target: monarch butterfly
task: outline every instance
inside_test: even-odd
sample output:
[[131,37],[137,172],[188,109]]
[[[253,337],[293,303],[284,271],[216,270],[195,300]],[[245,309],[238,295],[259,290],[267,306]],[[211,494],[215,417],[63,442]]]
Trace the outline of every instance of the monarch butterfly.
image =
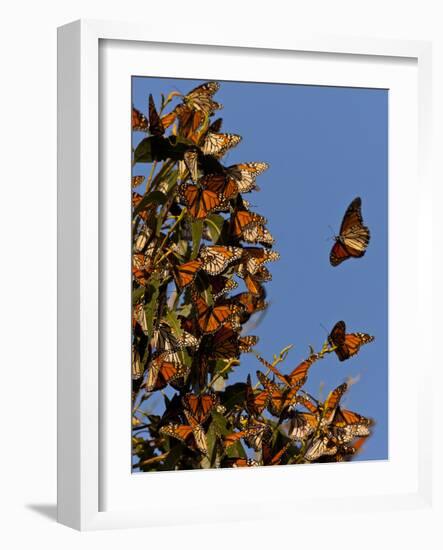
[[239,357],[240,352],[239,339],[237,334],[232,329],[225,326],[223,326],[216,332],[207,338],[205,348],[206,354],[209,359],[226,359],[226,360]]
[[280,257],[280,254],[276,251],[269,250],[258,247],[244,247],[242,257],[242,265],[247,272],[252,275],[256,274],[260,267],[266,264],[264,263],[277,261]]
[[200,180],[200,184],[207,189],[219,194],[226,201],[234,197],[238,192],[238,187],[234,180],[230,179],[223,174],[214,174],[205,176]]
[[226,171],[230,179],[234,181],[240,193],[246,193],[251,191],[256,188],[256,176],[260,174],[269,168],[268,164],[264,162],[252,162],[248,163],[233,165],[227,168]]
[[246,242],[251,243],[258,243],[262,244],[266,246],[270,246],[274,244],[275,240],[267,228],[260,224],[253,224],[243,230],[243,238]]
[[308,371],[314,362],[319,358],[318,354],[312,353],[307,359],[302,362],[292,371],[287,375],[285,375],[285,378],[291,387],[295,387],[300,388],[305,384],[308,375]]
[[327,436],[323,436],[314,440],[310,445],[307,450],[304,456],[305,460],[310,462],[314,461],[323,456],[329,456],[337,454],[337,447],[331,443]]
[[186,378],[190,370],[188,366],[176,361],[174,355],[169,352],[163,352],[158,354],[155,354],[148,367],[148,375],[144,384],[144,386],[148,392],[159,390],[164,388],[169,383],[173,383]]
[[143,113],[136,109],[137,108],[132,107],[132,130],[136,131],[140,131],[147,132],[149,128],[148,120],[147,119]]
[[184,348],[186,342],[190,343],[194,343],[194,340],[189,340],[190,335],[185,332],[179,337],[174,335],[170,326],[163,322],[162,321],[154,331],[151,341],[151,346],[157,350],[174,352]]
[[175,108],[174,110],[167,114],[162,116],[161,118],[161,122],[164,128],[166,129],[175,121],[177,117],[177,112]]
[[138,324],[142,330],[144,334],[148,334],[148,328],[146,312],[142,303],[138,303],[133,308],[133,328],[135,328],[135,325]]
[[218,396],[214,393],[209,393],[199,396],[189,393],[183,397],[183,404],[185,407],[196,420],[199,424],[203,424],[207,419],[212,411],[217,405],[219,401]]
[[190,174],[192,181],[196,182],[198,178],[198,154],[196,150],[189,150],[184,153],[184,163]]
[[247,412],[251,415],[255,416],[259,416],[267,406],[269,399],[269,395],[266,390],[262,390],[257,393],[253,390],[251,382],[251,378],[248,373],[245,394],[245,403]]
[[257,371],[257,376],[260,382],[264,388],[267,392],[269,397],[267,407],[269,411],[272,415],[279,416],[283,410],[286,403],[286,401],[284,393],[277,384],[269,379],[265,374],[260,371]]
[[133,278],[140,286],[147,287],[149,284],[152,273],[150,271],[143,269],[139,269],[135,266],[133,266],[132,269]]
[[335,352],[340,361],[344,361],[355,355],[359,352],[361,346],[374,341],[374,337],[364,333],[352,333],[346,334],[346,326],[344,321],[340,321],[336,323],[328,337],[329,344],[335,347]]
[[218,193],[198,186],[184,183],[179,186],[179,194],[182,201],[187,207],[192,217],[196,219],[204,219],[212,212],[223,206],[225,200]]
[[220,275],[215,276],[211,276],[209,282],[211,289],[211,293],[214,301],[216,300],[228,292],[236,288],[238,285],[234,280]]
[[297,411],[291,411],[289,418],[288,435],[291,439],[298,440],[303,440],[310,435],[315,432],[315,431],[319,425],[319,419],[317,415],[310,413],[301,412]]
[[140,355],[138,351],[134,345],[132,347],[132,378],[133,380],[137,380],[139,379],[143,376],[144,370],[141,364],[141,360]]
[[238,341],[239,343],[239,349],[241,353],[249,353],[253,347],[257,345],[259,339],[257,336],[251,335],[247,335],[249,336],[240,337]]
[[198,295],[193,295],[194,304],[198,314],[197,321],[200,329],[203,333],[208,334],[216,332],[220,328],[238,312],[239,307],[230,302],[226,302],[210,306]]
[[354,438],[366,436],[370,435],[369,427],[373,424],[373,421],[354,412],[338,407],[335,413],[333,421],[331,423],[330,428],[335,440],[341,444],[345,444],[351,442]]
[[149,130],[152,135],[156,136],[160,136],[164,134],[165,128],[162,122],[156,109],[152,94],[149,94]]
[[198,86],[183,97],[184,104],[191,109],[197,111],[202,111],[205,115],[210,115],[213,111],[223,109],[222,105],[212,100],[212,96],[219,90],[220,86],[218,82],[211,81]]
[[217,158],[221,158],[228,150],[234,147],[239,144],[242,139],[239,135],[227,133],[228,134],[217,133],[207,132],[202,148],[203,154],[207,155],[211,155]]
[[329,425],[332,421],[334,417],[335,413],[343,395],[348,389],[348,383],[343,383],[336,388],[330,392],[321,409],[322,415],[322,419],[325,423]]
[[228,448],[234,444],[240,439],[244,439],[247,445],[257,451],[261,450],[262,442],[268,440],[272,435],[272,431],[267,424],[258,423],[248,427],[241,431],[232,433],[225,436],[223,442],[225,448]]
[[242,249],[237,247],[229,246],[215,246],[202,247],[200,251],[199,256],[202,262],[202,269],[211,275],[218,275],[224,271],[232,263],[240,259],[242,255]]
[[132,176],[132,182],[131,180],[132,188],[133,188],[137,187],[143,183],[145,179],[145,176],[141,175],[136,175],[138,176]]
[[222,126],[222,118],[218,118],[212,122],[208,129],[208,132],[217,133],[219,132]]
[[202,266],[202,262],[199,260],[193,260],[174,267],[173,270],[175,277],[176,282],[179,288],[182,289],[193,283],[198,272]]
[[230,231],[233,236],[239,238],[244,232],[244,231],[252,227],[254,227],[260,224],[262,225],[267,223],[267,219],[258,214],[251,212],[248,210],[237,209],[231,214],[230,225]]
[[[192,448],[197,448],[202,454],[207,455],[208,453],[206,437],[202,427],[192,415],[185,410],[185,415],[189,424],[169,424],[160,428],[160,433],[179,440]],[[191,435],[193,436],[190,441],[189,439]]]
[[263,445],[262,452],[262,457],[263,465],[267,466],[280,464],[282,458],[285,453],[289,447],[293,443],[290,441],[284,445],[276,454],[273,454],[273,450],[270,444],[266,441]]
[[330,262],[332,266],[337,266],[345,260],[352,257],[357,258],[364,256],[365,252],[370,240],[370,232],[368,228],[363,225],[363,220],[361,212],[361,198],[357,196],[351,203],[347,209],[343,218],[339,235],[335,237],[335,243],[332,248],[330,254]]

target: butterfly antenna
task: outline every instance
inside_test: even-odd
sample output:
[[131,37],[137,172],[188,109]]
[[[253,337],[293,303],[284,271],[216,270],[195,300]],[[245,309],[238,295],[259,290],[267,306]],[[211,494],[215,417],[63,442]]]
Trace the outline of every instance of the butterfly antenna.
[[331,233],[331,236],[325,239],[327,241],[331,240],[335,240],[335,238],[336,236],[334,231],[331,225],[328,224],[328,227]]
[[329,334],[329,332],[327,328],[321,323],[320,324],[320,325],[326,333],[328,336]]

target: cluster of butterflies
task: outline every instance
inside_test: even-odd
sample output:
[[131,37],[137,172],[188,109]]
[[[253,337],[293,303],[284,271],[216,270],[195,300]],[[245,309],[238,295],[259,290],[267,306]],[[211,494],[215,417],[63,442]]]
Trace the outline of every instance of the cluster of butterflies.
[[[241,141],[241,136],[220,132],[222,119],[211,122],[210,117],[223,106],[212,99],[220,85],[215,82],[207,82],[182,97],[182,101],[168,114],[162,115],[164,101],[159,113],[150,94],[148,102],[148,117],[133,107],[132,114],[132,129],[161,139],[168,128],[186,144],[182,157],[177,161],[176,176],[172,189],[154,188],[168,194],[169,213],[177,219],[181,215],[182,223],[169,236],[167,224],[156,232],[158,213],[154,202],[144,203],[144,195],[133,190],[133,211],[137,213],[137,228],[134,232],[132,264],[134,291],[141,290],[133,308],[133,329],[132,372],[135,386],[149,392],[160,390],[169,385],[182,391],[195,385],[204,387],[218,362],[238,359],[241,353],[249,352],[257,342],[256,336],[241,336],[240,331],[253,314],[266,309],[264,284],[272,279],[266,264],[278,260],[279,254],[271,248],[274,240],[266,227],[267,219],[249,209],[249,204],[241,195],[258,189],[255,178],[269,167],[265,162],[253,162],[224,166],[222,159],[226,152]],[[175,291],[190,307],[170,312],[159,291],[157,311],[148,310],[147,301],[154,276],[162,281],[163,290],[171,282],[175,284]],[[213,242],[200,244],[197,251],[191,245],[193,240],[192,229],[198,223],[202,224],[202,240]],[[223,225],[216,241],[209,231],[215,220]],[[143,175],[135,175],[132,179],[132,189],[137,189],[146,181]],[[241,280],[247,290],[230,296]]]
[[[165,115],[157,110],[151,94],[148,103],[148,117],[136,109],[132,109],[132,129],[162,140],[168,128],[185,143],[182,156],[176,160],[176,172],[171,184],[165,179],[149,191],[159,191],[167,198],[158,205],[135,191],[145,183],[145,176],[134,174],[132,181],[135,218],[132,268],[134,285],[132,367],[134,405],[141,392],[143,396],[171,387],[176,391],[157,424],[149,428],[152,438],[171,449],[178,440],[186,459],[186,452],[204,457],[220,467],[272,465],[281,463],[285,455],[300,449],[297,443],[310,440],[303,457],[305,461],[334,460],[344,460],[357,450],[368,433],[371,421],[340,407],[340,400],[346,389],[344,384],[332,392],[323,404],[300,393],[307,379],[309,369],[320,357],[315,352],[288,374],[282,374],[275,366],[258,356],[267,372],[257,371],[257,384],[253,388],[250,377],[241,387],[241,397],[232,407],[224,392],[215,392],[210,383],[223,365],[234,364],[241,354],[253,351],[259,338],[241,333],[251,316],[267,307],[264,284],[272,278],[266,264],[278,260],[279,254],[271,248],[275,241],[266,226],[268,220],[252,210],[242,195],[258,189],[255,179],[269,167],[264,161],[224,166],[222,157],[242,140],[239,135],[221,132],[221,118],[211,122],[210,117],[223,106],[212,99],[220,85],[209,81],[189,92],[173,110]],[[363,224],[360,199],[355,199],[347,210],[330,256],[331,264],[335,266],[348,258],[364,256],[370,232]],[[341,362],[358,353],[361,346],[374,339],[363,333],[346,333],[345,322],[339,321],[329,335],[329,345]],[[271,427],[267,413],[276,418],[285,435]],[[158,217],[165,213],[174,220],[159,227]],[[218,417],[215,439],[208,437],[208,431]],[[231,295],[241,279],[247,290]],[[255,452],[255,458],[248,458],[241,443]],[[194,230],[197,225],[202,231],[196,247]],[[211,229],[216,226],[215,238]]]

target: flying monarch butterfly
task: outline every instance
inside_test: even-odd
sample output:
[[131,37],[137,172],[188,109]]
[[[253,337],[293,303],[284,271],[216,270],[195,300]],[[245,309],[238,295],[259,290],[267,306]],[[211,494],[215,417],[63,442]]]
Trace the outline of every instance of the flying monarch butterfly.
[[269,399],[269,393],[265,390],[261,390],[256,393],[252,387],[250,375],[248,373],[245,392],[245,403],[246,409],[249,414],[253,416],[260,416],[263,411],[267,406]]
[[329,456],[337,454],[337,447],[331,443],[328,437],[324,436],[316,439],[312,442],[305,453],[304,457],[308,462],[312,462],[318,459],[323,456]]
[[251,315],[255,313],[263,310],[267,308],[268,304],[264,299],[262,293],[258,296],[250,292],[243,292],[232,296],[232,301],[240,306],[241,309],[239,311],[240,321],[243,325],[249,319]]
[[256,346],[259,340],[258,336],[252,335],[246,335],[248,336],[239,337],[239,349],[241,353],[249,353],[252,349],[252,348]]
[[264,162],[249,162],[251,163],[238,164],[230,166],[226,169],[229,179],[233,180],[237,186],[239,193],[246,193],[256,189],[256,176],[260,174],[269,168],[268,164]]
[[223,109],[222,105],[212,100],[212,96],[219,90],[220,86],[218,82],[211,81],[198,86],[186,94],[183,98],[184,104],[192,110],[201,111],[206,115],[210,115],[213,111]]
[[239,260],[242,255],[242,249],[238,247],[228,246],[214,246],[202,247],[199,254],[199,257],[202,262],[202,269],[210,275],[218,275],[225,271],[230,264]]
[[189,424],[176,424],[178,423],[169,424],[160,428],[160,433],[167,436],[175,438],[184,443],[191,448],[197,448],[202,454],[207,455],[208,451],[206,437],[202,426],[185,410],[186,417]]
[[330,262],[332,266],[336,266],[348,259],[352,257],[357,258],[364,256],[365,252],[370,240],[370,230],[363,224],[363,220],[361,212],[361,198],[357,197],[350,204],[345,213],[340,229],[339,235],[335,237],[335,242],[330,253]]
[[200,179],[199,183],[207,189],[219,194],[226,201],[232,198],[238,194],[238,187],[235,181],[223,174],[215,174],[211,175],[207,175]]
[[176,266],[174,266],[173,270],[175,277],[176,282],[179,288],[181,289],[185,288],[194,282],[196,276],[199,271],[202,267],[202,262],[199,260],[192,260]]
[[346,326],[344,321],[340,321],[336,323],[328,337],[329,344],[335,347],[335,351],[340,361],[344,361],[355,355],[359,352],[361,346],[374,341],[374,337],[364,333],[352,333],[346,334]]
[[137,108],[132,107],[132,130],[136,131],[140,131],[147,132],[149,128],[148,120],[147,119],[143,113],[136,109]]
[[297,399],[297,393],[298,389],[297,387],[291,388],[286,387],[282,390],[276,383],[272,381],[265,375],[259,371],[257,371],[257,375],[261,383],[269,395],[269,399],[267,407],[269,411],[272,415],[282,417],[292,405],[296,403]]
[[194,219],[205,219],[210,214],[224,205],[224,200],[222,196],[215,192],[198,186],[185,183],[180,185],[179,190],[179,194],[182,201],[188,208],[191,215]]
[[193,298],[194,304],[198,315],[197,319],[198,325],[201,331],[206,334],[214,333],[219,329],[237,313],[240,307],[230,302],[226,302],[209,306],[202,297],[194,293]]
[[144,386],[148,392],[155,391],[162,389],[169,383],[173,383],[186,378],[190,370],[188,366],[176,361],[174,355],[169,352],[163,352],[154,356],[149,365],[148,370],[148,374]]
[[156,109],[152,94],[149,94],[149,130],[152,136],[162,136],[165,132],[165,128],[159,115]]
[[229,133],[226,134],[222,133],[216,133],[208,132],[205,137],[205,139],[202,147],[202,151],[204,155],[209,155],[213,156],[217,158],[221,158],[228,150],[234,147],[239,144],[242,139],[242,137],[238,135]]
[[131,182],[132,188],[136,188],[137,187],[143,183],[145,179],[145,176],[141,175],[135,175],[137,176],[132,176],[132,180]]
[[235,209],[231,216],[230,223],[230,231],[233,236],[237,238],[241,237],[245,230],[260,224],[262,225],[267,223],[267,219],[258,214],[242,209]]
[[183,397],[183,404],[187,410],[191,413],[192,417],[196,419],[199,424],[203,424],[207,420],[210,415],[212,410],[217,406],[219,399],[215,393],[209,393],[199,396],[189,393]]

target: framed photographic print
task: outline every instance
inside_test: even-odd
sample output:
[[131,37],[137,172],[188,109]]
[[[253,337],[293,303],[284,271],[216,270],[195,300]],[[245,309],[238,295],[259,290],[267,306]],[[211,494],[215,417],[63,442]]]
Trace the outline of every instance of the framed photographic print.
[[432,482],[426,468],[430,438],[424,436],[422,393],[413,372],[418,358],[431,353],[418,345],[431,304],[426,290],[429,273],[419,267],[427,262],[428,247],[416,246],[431,221],[421,213],[430,196],[426,156],[429,137],[430,48],[424,43],[298,37],[269,43],[228,40],[206,44],[166,43],[136,24],[76,22],[59,29],[59,521],[80,529],[143,526],[215,520],[260,519],[283,514],[277,502],[298,510],[326,498],[350,509],[358,502],[364,510],[427,506]]

